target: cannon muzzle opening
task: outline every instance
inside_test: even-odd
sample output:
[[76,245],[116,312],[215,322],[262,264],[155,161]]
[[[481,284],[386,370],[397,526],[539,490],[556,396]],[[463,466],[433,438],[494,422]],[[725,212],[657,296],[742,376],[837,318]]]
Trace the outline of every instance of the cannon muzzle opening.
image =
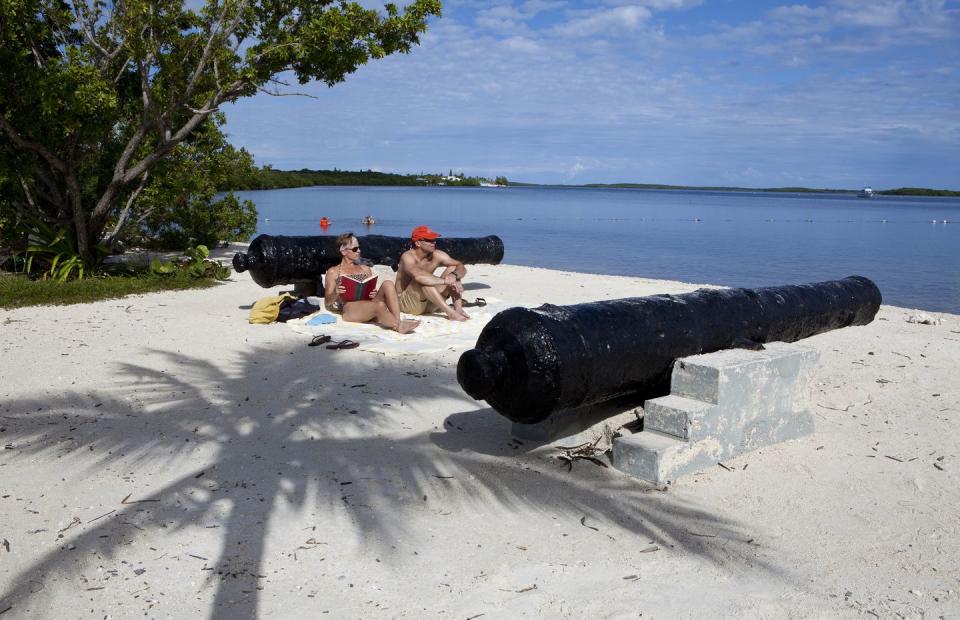
[[499,349],[472,349],[462,354],[457,367],[457,377],[458,381],[468,395],[478,400],[485,399],[497,389],[503,375],[503,369],[507,367],[508,360]]
[[239,273],[245,272],[249,267],[249,260],[247,254],[241,252],[237,252],[234,256],[232,260],[232,264],[235,271]]

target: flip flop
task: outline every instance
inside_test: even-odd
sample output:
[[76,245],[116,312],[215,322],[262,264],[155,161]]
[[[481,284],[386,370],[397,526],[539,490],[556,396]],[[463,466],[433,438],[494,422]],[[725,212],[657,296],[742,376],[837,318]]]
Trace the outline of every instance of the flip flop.
[[466,304],[469,307],[483,307],[487,305],[486,300],[482,297],[477,297],[472,303]]
[[331,336],[322,334],[314,337],[308,345],[309,346],[314,347],[331,341]]
[[351,349],[359,347],[360,343],[355,341],[349,340],[343,340],[343,341],[329,345],[327,345],[326,349],[336,350]]

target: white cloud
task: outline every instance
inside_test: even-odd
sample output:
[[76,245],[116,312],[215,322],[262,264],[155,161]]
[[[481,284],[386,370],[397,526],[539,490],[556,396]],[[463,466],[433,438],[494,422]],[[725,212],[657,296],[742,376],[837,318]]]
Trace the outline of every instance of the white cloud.
[[535,41],[519,36],[515,36],[504,40],[503,45],[505,48],[513,52],[528,53],[539,53],[542,49],[540,45]]
[[565,23],[556,27],[555,31],[562,36],[575,37],[586,37],[635,30],[650,19],[651,11],[644,6],[631,5],[589,12],[580,12]]
[[[379,168],[394,171],[446,170],[454,161],[468,173],[497,174],[535,182],[598,182],[625,181],[709,184],[736,177],[745,186],[778,186],[790,175],[804,175],[812,185],[837,188],[846,174],[891,179],[890,184],[949,185],[924,178],[957,176],[944,170],[960,156],[960,117],[954,114],[958,38],[937,38],[946,24],[956,24],[957,16],[938,2],[902,2],[899,25],[887,28],[856,24],[886,20],[863,3],[792,4],[748,14],[743,22],[706,22],[693,11],[679,16],[657,11],[688,7],[688,2],[669,0],[611,5],[622,0],[593,0],[592,10],[570,11],[568,5],[548,0],[455,2],[445,17],[433,22],[421,45],[411,53],[369,63],[337,88],[309,87],[321,100],[255,99],[231,109],[228,131],[254,152],[259,162],[285,167]],[[870,162],[892,163],[886,174],[861,172]],[[933,38],[905,36],[925,28]],[[844,16],[862,7],[859,23]]]
[[906,14],[912,11],[913,7],[903,0],[872,0],[868,2],[857,0],[836,0],[831,7],[835,23],[840,26],[860,26],[878,28],[891,28],[903,25]]
[[583,172],[586,168],[582,163],[578,161],[573,164],[570,168],[567,173],[567,178],[571,180],[573,179]]
[[702,0],[602,0],[603,4],[609,6],[620,6],[629,5],[642,6],[655,11],[663,11],[688,9],[702,4]]

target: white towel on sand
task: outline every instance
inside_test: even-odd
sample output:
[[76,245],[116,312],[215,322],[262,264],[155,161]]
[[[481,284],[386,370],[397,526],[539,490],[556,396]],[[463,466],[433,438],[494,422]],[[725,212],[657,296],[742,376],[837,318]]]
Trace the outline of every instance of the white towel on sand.
[[291,320],[286,323],[294,331],[311,337],[322,334],[332,336],[331,344],[345,340],[358,341],[360,350],[398,355],[410,355],[448,350],[464,351],[473,348],[482,329],[494,315],[514,305],[491,298],[486,298],[487,306],[465,308],[471,319],[463,322],[451,321],[441,314],[435,314],[419,316],[403,315],[403,319],[419,319],[421,323],[414,332],[402,335],[394,331],[385,329],[373,323],[353,323],[344,321],[338,314],[336,323],[312,326],[306,324],[314,315]]

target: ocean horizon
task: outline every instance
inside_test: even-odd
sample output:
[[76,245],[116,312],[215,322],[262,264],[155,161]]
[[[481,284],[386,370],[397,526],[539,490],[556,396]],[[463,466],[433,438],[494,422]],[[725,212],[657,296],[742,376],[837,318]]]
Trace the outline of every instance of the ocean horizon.
[[[749,288],[838,279],[851,275],[863,275],[877,282],[886,304],[932,311],[960,313],[960,197],[875,196],[869,199],[833,193],[566,187],[545,186],[496,188],[315,186],[302,188],[235,192],[241,197],[255,201],[258,209],[257,234],[284,235],[338,234],[342,232],[407,236],[417,224],[427,224],[447,237],[501,236],[505,246],[504,263],[578,272],[630,276]],[[326,231],[319,228],[319,219],[326,216],[332,224]],[[367,214],[376,218],[373,227],[359,223]]]

